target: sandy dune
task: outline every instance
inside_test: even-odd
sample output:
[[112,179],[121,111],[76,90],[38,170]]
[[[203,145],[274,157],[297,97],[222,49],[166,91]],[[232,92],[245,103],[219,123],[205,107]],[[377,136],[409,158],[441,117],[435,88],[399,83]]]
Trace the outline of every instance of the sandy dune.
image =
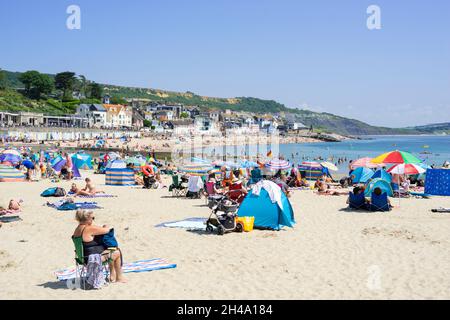
[[205,217],[210,213],[203,200],[171,199],[167,190],[146,190],[130,187],[104,187],[104,176],[91,175],[98,186],[119,197],[95,199],[106,209],[96,210],[96,223],[114,226],[126,262],[161,257],[177,264],[177,268],[143,273],[127,274],[128,284],[113,284],[98,291],[68,290],[64,282],[57,282],[53,271],[73,264],[73,247],[70,237],[76,225],[73,212],[62,212],[43,206],[47,200],[38,196],[43,189],[55,185],[48,181],[33,183],[0,183],[0,202],[5,206],[10,198],[21,198],[25,201],[22,215],[23,221],[3,224],[0,232],[0,299],[309,299],[313,298],[350,299],[384,298],[407,299],[450,299],[450,215],[430,213],[431,208],[442,206],[450,207],[450,198],[436,197],[431,200],[421,199],[404,199],[392,213],[353,213],[340,210],[346,207],[344,197],[318,196],[309,191],[295,191],[291,200],[298,223],[295,229],[279,231],[256,231],[241,234],[235,233],[220,236],[188,231],[181,229],[155,228],[158,223],[189,217]]

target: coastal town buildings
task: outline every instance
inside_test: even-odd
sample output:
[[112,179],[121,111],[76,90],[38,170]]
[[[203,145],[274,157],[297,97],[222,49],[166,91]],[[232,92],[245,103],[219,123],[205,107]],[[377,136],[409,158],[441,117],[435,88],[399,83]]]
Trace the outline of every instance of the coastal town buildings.
[[111,128],[121,128],[125,127],[132,128],[132,111],[131,107],[126,106],[118,104],[103,104],[103,106],[106,110],[106,127]]

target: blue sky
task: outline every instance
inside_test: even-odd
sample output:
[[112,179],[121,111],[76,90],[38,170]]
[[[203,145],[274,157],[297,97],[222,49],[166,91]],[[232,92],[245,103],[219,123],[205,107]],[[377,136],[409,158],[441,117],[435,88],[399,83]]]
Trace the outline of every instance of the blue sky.
[[[70,70],[97,82],[180,91],[191,91],[203,95],[224,97],[251,96],[279,101],[290,107],[299,107],[351,117],[376,125],[403,126],[450,121],[450,1],[446,0],[370,0],[307,0],[243,0],[158,0],[110,1],[104,0],[44,0],[36,1],[16,0],[0,2],[0,32],[2,47],[0,51],[0,67],[7,70],[23,71],[32,69],[52,73]],[[366,26],[367,8],[371,3],[381,7],[381,30],[368,30]],[[66,29],[67,7],[73,3],[81,7],[81,30]]]

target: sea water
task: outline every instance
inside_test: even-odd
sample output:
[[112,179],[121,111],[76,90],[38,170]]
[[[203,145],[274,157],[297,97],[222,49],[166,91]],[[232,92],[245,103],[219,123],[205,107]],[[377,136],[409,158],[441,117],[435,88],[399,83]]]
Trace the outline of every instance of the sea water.
[[[281,144],[279,147],[279,153],[287,160],[296,165],[304,161],[329,161],[337,165],[340,173],[344,173],[348,171],[348,161],[358,159],[364,157],[375,157],[383,153],[390,151],[397,150],[409,152],[429,165],[441,166],[446,160],[450,161],[450,135],[419,135],[415,136],[407,135],[398,135],[394,136],[363,136],[361,140],[348,140],[341,142],[325,142],[293,144]],[[249,150],[244,146],[232,147],[235,154],[239,157],[245,155],[245,150]],[[208,147],[202,151],[208,154],[213,151],[216,155],[221,153],[221,148]],[[338,163],[339,158],[344,159],[344,162]],[[255,156],[255,154],[250,154],[250,156]],[[230,149],[226,151],[229,153]]]

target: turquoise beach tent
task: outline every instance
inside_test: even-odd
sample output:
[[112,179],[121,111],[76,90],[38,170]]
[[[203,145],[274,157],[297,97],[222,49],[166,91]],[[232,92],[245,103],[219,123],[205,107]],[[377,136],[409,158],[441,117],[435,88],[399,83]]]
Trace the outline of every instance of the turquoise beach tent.
[[393,190],[392,190],[390,182],[387,181],[380,178],[375,178],[370,181],[366,184],[365,193],[365,197],[370,197],[371,194],[375,188],[379,187],[382,191],[383,193],[387,193],[388,196],[391,197],[393,196]]
[[72,161],[74,165],[75,166],[79,169],[86,170],[92,170],[93,168],[92,163],[92,159],[91,155],[87,154],[81,154],[80,153],[72,155]]
[[[277,203],[278,202],[272,203],[272,202],[268,192],[263,187],[260,191],[259,196],[253,194],[253,189],[249,192],[240,206],[238,212],[238,217],[251,216],[255,217],[254,224],[254,228],[267,228],[276,230],[280,230],[284,226],[293,227],[295,223],[294,215],[292,207],[288,199],[285,194],[281,191],[281,201],[283,208],[282,210]],[[279,187],[275,185],[275,187]]]
[[386,170],[382,169],[378,169],[372,176],[371,179],[380,178],[390,183],[391,183],[392,179],[392,177]]
[[371,169],[363,167],[359,167],[352,171],[351,175],[355,176],[354,177],[352,180],[352,182],[353,184],[358,183],[365,183],[371,179],[374,173]]

